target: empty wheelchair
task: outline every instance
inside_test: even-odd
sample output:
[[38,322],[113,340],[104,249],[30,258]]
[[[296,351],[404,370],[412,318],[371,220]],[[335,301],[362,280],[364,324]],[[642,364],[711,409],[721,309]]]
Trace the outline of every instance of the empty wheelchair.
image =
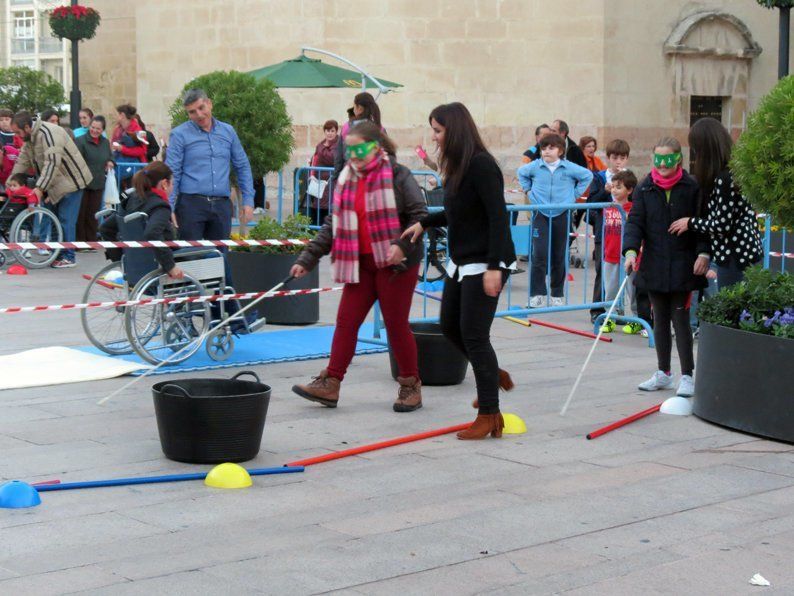
[[[41,242],[46,241],[61,242],[63,238],[63,231],[57,216],[50,210],[40,205],[29,211],[26,204],[13,202],[4,195],[0,194],[0,238],[7,243]],[[31,269],[43,268],[48,266],[58,258],[59,250],[39,249],[9,250],[12,257],[20,264]],[[4,265],[5,259],[4,254],[0,251],[0,266]]]
[[[236,301],[192,302],[183,299],[235,292],[226,282],[225,263],[222,253],[214,249],[185,249],[174,251],[174,258],[185,277],[173,279],[160,268],[150,249],[124,248],[120,260],[109,263],[91,278],[83,297],[84,302],[108,302],[180,299],[176,302],[88,308],[81,311],[81,320],[85,333],[94,346],[110,354],[126,354],[134,352],[147,362],[157,364],[167,360],[174,364],[185,361],[198,351],[204,342],[208,356],[217,361],[226,360],[233,351],[235,334],[251,333],[265,321],[250,324],[244,316],[231,315],[228,325],[220,326],[220,322],[240,308]],[[141,240],[146,213],[133,213],[125,216],[111,211],[104,211],[98,215],[117,218],[120,239],[128,241]]]

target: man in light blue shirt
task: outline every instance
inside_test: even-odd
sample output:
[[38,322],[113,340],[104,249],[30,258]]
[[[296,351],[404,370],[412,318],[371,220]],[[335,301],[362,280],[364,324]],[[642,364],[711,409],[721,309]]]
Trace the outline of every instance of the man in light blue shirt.
[[166,162],[173,172],[173,190],[169,200],[175,215],[181,240],[215,240],[228,239],[231,232],[232,208],[231,201],[230,170],[234,168],[242,198],[243,206],[240,220],[247,221],[253,217],[254,194],[252,174],[248,158],[233,127],[212,117],[212,102],[202,89],[190,89],[183,95],[183,104],[190,120],[173,129],[170,136]]

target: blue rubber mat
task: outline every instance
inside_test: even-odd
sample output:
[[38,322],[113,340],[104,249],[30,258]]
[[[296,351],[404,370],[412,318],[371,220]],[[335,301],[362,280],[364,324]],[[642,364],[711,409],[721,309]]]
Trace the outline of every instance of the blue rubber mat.
[[[330,349],[335,326],[323,326],[297,329],[266,332],[260,332],[235,338],[235,344],[233,352],[228,359],[222,362],[216,362],[210,358],[203,347],[198,352],[181,364],[163,366],[152,375],[238,367],[271,363],[326,358],[330,355]],[[386,352],[386,347],[358,341],[356,354],[368,354]],[[111,357],[130,361],[144,363],[136,354]],[[94,347],[80,348],[89,353],[105,354]],[[131,373],[137,375],[143,374],[143,371]]]

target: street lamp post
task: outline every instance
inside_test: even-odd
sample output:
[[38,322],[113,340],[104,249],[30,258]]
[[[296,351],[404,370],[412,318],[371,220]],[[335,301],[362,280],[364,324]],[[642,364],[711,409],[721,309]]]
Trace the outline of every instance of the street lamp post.
[[[79,112],[82,106],[81,92],[79,86],[79,57],[78,40],[71,40],[71,55],[72,83],[70,95],[70,125],[73,130],[80,126],[79,119]],[[71,6],[77,5],[77,0],[71,0]]]
[[789,44],[790,22],[790,15],[791,7],[788,6],[784,7],[780,7],[779,22],[779,67],[778,74],[779,80],[789,75]]

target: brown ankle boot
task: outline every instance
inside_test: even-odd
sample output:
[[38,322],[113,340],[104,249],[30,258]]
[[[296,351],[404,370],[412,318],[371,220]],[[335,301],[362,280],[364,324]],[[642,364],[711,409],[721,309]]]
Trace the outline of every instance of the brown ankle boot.
[[394,412],[409,412],[422,408],[421,381],[416,377],[398,377],[397,380],[400,385],[397,399],[393,405]]
[[339,398],[340,380],[334,377],[328,375],[327,369],[323,369],[318,376],[313,378],[311,382],[305,385],[293,385],[292,391],[305,399],[319,403],[330,408],[336,408]]
[[489,434],[495,438],[501,438],[504,425],[503,417],[500,412],[495,414],[479,414],[471,426],[467,429],[457,433],[458,439],[465,440],[476,440],[485,438]]
[[[510,391],[515,387],[514,383],[509,373],[505,370],[500,368],[498,371],[499,388],[505,392]],[[477,398],[472,402],[472,406],[475,410],[479,408],[479,403]]]

